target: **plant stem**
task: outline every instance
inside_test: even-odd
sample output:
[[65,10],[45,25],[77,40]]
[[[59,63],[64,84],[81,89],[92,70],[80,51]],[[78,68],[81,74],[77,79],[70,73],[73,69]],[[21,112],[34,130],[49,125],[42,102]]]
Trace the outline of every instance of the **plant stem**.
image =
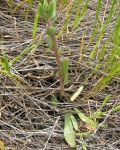
[[[64,86],[63,77],[61,64],[60,59],[58,52],[57,44],[55,34],[51,36],[53,44],[54,55],[55,55],[56,60],[58,68],[59,77],[61,86],[61,96],[65,95],[64,94]],[[47,20],[48,27],[52,26],[52,22],[50,18]]]

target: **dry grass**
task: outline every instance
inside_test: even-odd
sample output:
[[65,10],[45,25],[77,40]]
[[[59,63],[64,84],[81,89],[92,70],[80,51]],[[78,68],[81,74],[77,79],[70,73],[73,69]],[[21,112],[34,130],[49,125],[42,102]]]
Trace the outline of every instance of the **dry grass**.
[[[69,75],[69,82],[65,88],[66,94],[66,98],[60,99],[59,94],[60,90],[58,77],[56,76],[57,70],[56,62],[53,53],[47,49],[47,45],[45,42],[45,22],[40,19],[37,30],[37,33],[39,45],[24,55],[23,54],[22,58],[11,65],[11,70],[26,81],[28,84],[20,83],[24,88],[19,87],[10,77],[0,73],[0,108],[1,112],[0,125],[0,138],[4,142],[7,149],[25,150],[40,150],[44,149],[49,150],[68,150],[70,149],[63,138],[64,112],[74,107],[79,107],[86,114],[90,114],[100,107],[105,97],[109,94],[111,94],[110,99],[105,108],[105,110],[109,110],[114,106],[120,105],[120,80],[119,76],[113,77],[109,84],[102,90],[98,92],[91,91],[101,76],[107,74],[101,69],[97,69],[90,78],[88,78],[97,63],[97,59],[94,58],[90,59],[89,56],[90,52],[94,45],[98,35],[95,36],[93,41],[85,52],[85,47],[89,40],[93,26],[93,21],[95,17],[96,2],[91,1],[84,18],[80,25],[71,33],[71,22],[70,20],[67,29],[58,40],[58,45],[62,50],[61,59],[65,56],[69,58],[70,62]],[[10,15],[8,2],[5,0],[1,0],[0,5],[0,52],[3,48],[9,61],[22,52],[22,51],[32,43],[32,34],[34,18],[34,14],[37,6],[34,2],[33,7],[28,9],[28,17],[26,17],[28,7],[26,2],[24,2],[17,8],[19,2],[15,1],[12,8],[16,8],[14,15]],[[84,141],[89,150],[116,150],[120,149],[120,115],[118,111],[102,117],[98,122],[103,122],[108,127],[101,127],[94,133],[90,136],[85,138]],[[108,39],[114,25],[115,23],[116,15],[115,13],[106,31],[99,46],[101,47]],[[74,91],[75,92],[80,85],[84,85],[84,89],[74,103],[70,103],[69,99]],[[64,10],[62,13],[58,12],[58,17],[56,22],[58,31],[60,31],[62,24],[65,19]],[[52,108],[50,104],[50,99],[53,94],[57,95],[58,100],[58,104],[57,108]],[[83,34],[84,34],[84,41],[82,51],[82,58],[80,62],[79,61],[81,43]],[[77,150],[81,150],[81,141],[77,138]],[[113,44],[111,40],[109,47],[109,51]],[[102,12],[100,15],[101,19],[103,15]],[[104,7],[106,1],[105,1],[102,7]],[[109,2],[107,7],[109,10]],[[107,54],[103,57],[107,57]],[[103,69],[104,67],[104,61],[103,63]],[[117,6],[118,9],[119,4]]]

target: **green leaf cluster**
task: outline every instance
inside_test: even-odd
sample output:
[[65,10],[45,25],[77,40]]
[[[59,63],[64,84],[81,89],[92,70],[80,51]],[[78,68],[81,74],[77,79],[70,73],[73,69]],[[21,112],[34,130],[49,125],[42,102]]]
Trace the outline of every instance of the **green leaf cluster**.
[[49,4],[47,0],[44,0],[44,2],[41,0],[40,1],[38,5],[38,11],[39,17],[41,17],[45,20],[47,20],[49,18],[55,19],[56,15],[56,1],[55,0],[51,0]]
[[[80,136],[80,141],[82,137],[83,140],[83,136],[87,136],[91,134],[91,131],[83,132],[84,133],[80,132],[77,119],[76,118],[72,113],[68,112],[66,112],[64,116],[64,137],[66,141],[71,148],[75,148],[76,146],[76,140],[75,142],[76,136]],[[92,120],[88,117],[86,116],[77,109],[76,108],[74,109],[82,121],[85,120],[83,121],[90,124],[88,125],[95,126],[96,128],[96,123],[92,122],[94,121]],[[81,146],[86,148],[85,144],[81,144],[83,145]]]

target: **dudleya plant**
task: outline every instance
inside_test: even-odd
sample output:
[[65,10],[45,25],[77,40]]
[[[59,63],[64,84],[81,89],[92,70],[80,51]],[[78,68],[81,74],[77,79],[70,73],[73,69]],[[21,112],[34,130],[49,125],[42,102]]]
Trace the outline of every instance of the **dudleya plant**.
[[49,1],[47,0],[40,0],[38,6],[38,16],[45,20],[47,23],[47,30],[46,28],[47,39],[48,47],[52,50],[54,51],[54,56],[55,56],[58,68],[59,77],[61,86],[61,96],[65,95],[64,94],[64,85],[67,83],[68,79],[68,74],[69,62],[68,58],[64,58],[63,61],[62,66],[61,63],[59,54],[58,49],[56,38],[55,36],[56,30],[55,26],[53,24],[54,20],[55,22],[56,16],[56,1],[54,0]]

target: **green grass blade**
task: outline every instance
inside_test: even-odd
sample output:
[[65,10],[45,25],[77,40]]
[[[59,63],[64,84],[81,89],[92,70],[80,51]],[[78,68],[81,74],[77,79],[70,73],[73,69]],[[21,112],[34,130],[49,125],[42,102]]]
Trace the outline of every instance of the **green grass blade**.
[[81,146],[82,144],[82,150],[87,150],[86,144],[85,144],[83,136],[80,136],[80,139],[82,142]]
[[[109,41],[103,45],[100,49],[100,54],[99,52],[98,60],[100,60],[100,61],[104,58],[106,49],[109,43]],[[101,64],[102,66],[102,63]]]
[[70,19],[70,17],[68,17],[64,22],[64,24],[63,24],[61,29],[57,36],[56,35],[56,39],[59,39],[62,35],[65,29],[66,29]]
[[118,111],[120,111],[120,105],[119,105],[115,107],[114,108],[109,110],[105,112],[101,112],[101,111],[93,114],[90,118],[97,119],[97,118],[101,118],[102,116],[107,114],[111,112],[112,113]]
[[117,19],[118,18],[117,22],[114,33],[114,44],[118,46],[120,41],[120,9],[119,12]]
[[12,8],[13,0],[9,0],[9,3]]
[[109,95],[111,94],[107,95],[102,104],[98,110],[99,111],[101,111],[103,107],[109,100],[111,95]]
[[[76,20],[72,27],[72,31],[76,26],[77,28],[78,23],[79,25],[82,20],[83,20],[85,13],[86,12],[89,0],[85,0],[84,5],[79,16],[79,20],[78,18],[77,21]],[[78,17],[78,16],[77,15],[77,17]]]
[[99,44],[99,43],[101,40],[108,25],[113,15],[115,10],[115,6],[116,0],[113,0],[111,6],[109,13],[105,22],[102,28],[98,37],[95,45],[91,53],[90,52],[90,57],[93,57],[95,53],[95,51],[97,47]]
[[[69,11],[69,15],[68,16],[64,22],[64,25],[63,23],[62,28],[58,34],[56,38],[59,39],[61,36],[64,30],[66,29],[70,19],[76,8],[77,7],[80,0],[74,0],[73,3],[73,5],[70,11]],[[67,9],[69,10],[69,8]]]
[[69,8],[68,7],[69,14],[67,18],[65,20],[63,24],[61,29],[56,38],[59,39],[62,35],[65,29],[66,29],[70,19],[72,15],[75,10],[75,9],[77,6],[79,0],[76,1],[74,0],[75,1],[75,5],[73,2],[73,6],[69,12]]
[[89,131],[87,132],[79,132],[75,134],[78,136],[88,136],[93,132]]
[[[73,27],[75,27],[76,26],[79,19],[79,15],[80,9],[82,2],[82,0],[77,0],[72,10],[73,10],[77,7],[77,8],[74,21],[73,23]],[[74,11],[70,11],[72,12]]]
[[103,112],[101,111],[106,103],[107,103],[110,98],[111,95],[107,95],[99,109],[95,112],[93,114],[90,118],[96,118],[94,119],[99,118],[103,115]]
[[1,66],[5,67],[4,66],[4,63],[2,58],[0,58],[0,62]]
[[117,59],[116,56],[120,57],[120,48],[116,46],[112,49],[112,53],[111,51],[110,56],[108,60],[108,66],[107,70],[111,69],[111,65],[112,67],[116,62]]
[[60,0],[60,2],[61,6],[66,5],[68,4],[69,0]]
[[112,112],[112,113],[120,110],[120,105],[117,106],[105,112],[102,112],[102,115],[108,114],[108,113]]
[[22,58],[23,55],[32,49],[38,46],[36,45],[38,44],[33,44],[23,50],[19,55],[15,57],[10,61],[10,65]]
[[39,15],[38,16],[38,12],[37,10],[35,16],[34,20],[34,24],[32,37],[33,39],[34,40],[36,36],[37,27]]
[[7,75],[9,75],[8,71],[2,70],[0,68],[0,73]]
[[80,111],[76,108],[74,108],[75,111],[78,115],[81,120],[89,125],[90,125],[91,129],[94,130],[96,129],[97,125],[95,122],[88,117],[86,116]]
[[100,8],[102,0],[98,0],[98,3],[96,13],[96,17],[95,22],[98,20],[100,12]]
[[13,0],[9,0],[10,8],[10,12],[12,16],[12,12]]
[[78,5],[79,5],[79,1],[82,1],[80,0],[76,0],[74,5],[71,10],[71,14],[70,12],[71,15],[75,10]]
[[96,27],[94,27],[90,38],[88,44],[86,48],[87,49],[90,44],[93,40],[95,36],[95,35],[99,29],[101,24],[101,22],[97,24]]
[[4,63],[4,67],[6,70],[6,72],[7,70],[9,74],[11,74],[10,71],[9,63],[7,58],[4,52],[4,50],[2,50],[2,55]]
[[120,12],[119,10],[118,20],[116,22],[116,26],[113,33],[114,39],[114,46],[112,50],[112,51],[109,56],[108,61],[107,61],[109,66],[107,70],[109,70],[114,63],[116,63],[117,59],[117,56],[119,59],[120,55],[120,49],[119,45],[120,39],[119,41],[120,37],[120,34],[119,36],[120,30]]
[[102,77],[100,81],[101,82],[97,82],[99,83],[92,89],[92,91],[97,92],[99,92],[105,88],[106,86],[110,81],[112,77],[116,75],[116,74],[120,72],[120,61],[116,62],[118,63],[115,63],[107,75]]
[[30,8],[31,7],[33,2],[33,0],[28,0],[28,4]]
[[120,105],[116,106],[116,107],[112,109],[112,112],[119,111],[120,109]]

